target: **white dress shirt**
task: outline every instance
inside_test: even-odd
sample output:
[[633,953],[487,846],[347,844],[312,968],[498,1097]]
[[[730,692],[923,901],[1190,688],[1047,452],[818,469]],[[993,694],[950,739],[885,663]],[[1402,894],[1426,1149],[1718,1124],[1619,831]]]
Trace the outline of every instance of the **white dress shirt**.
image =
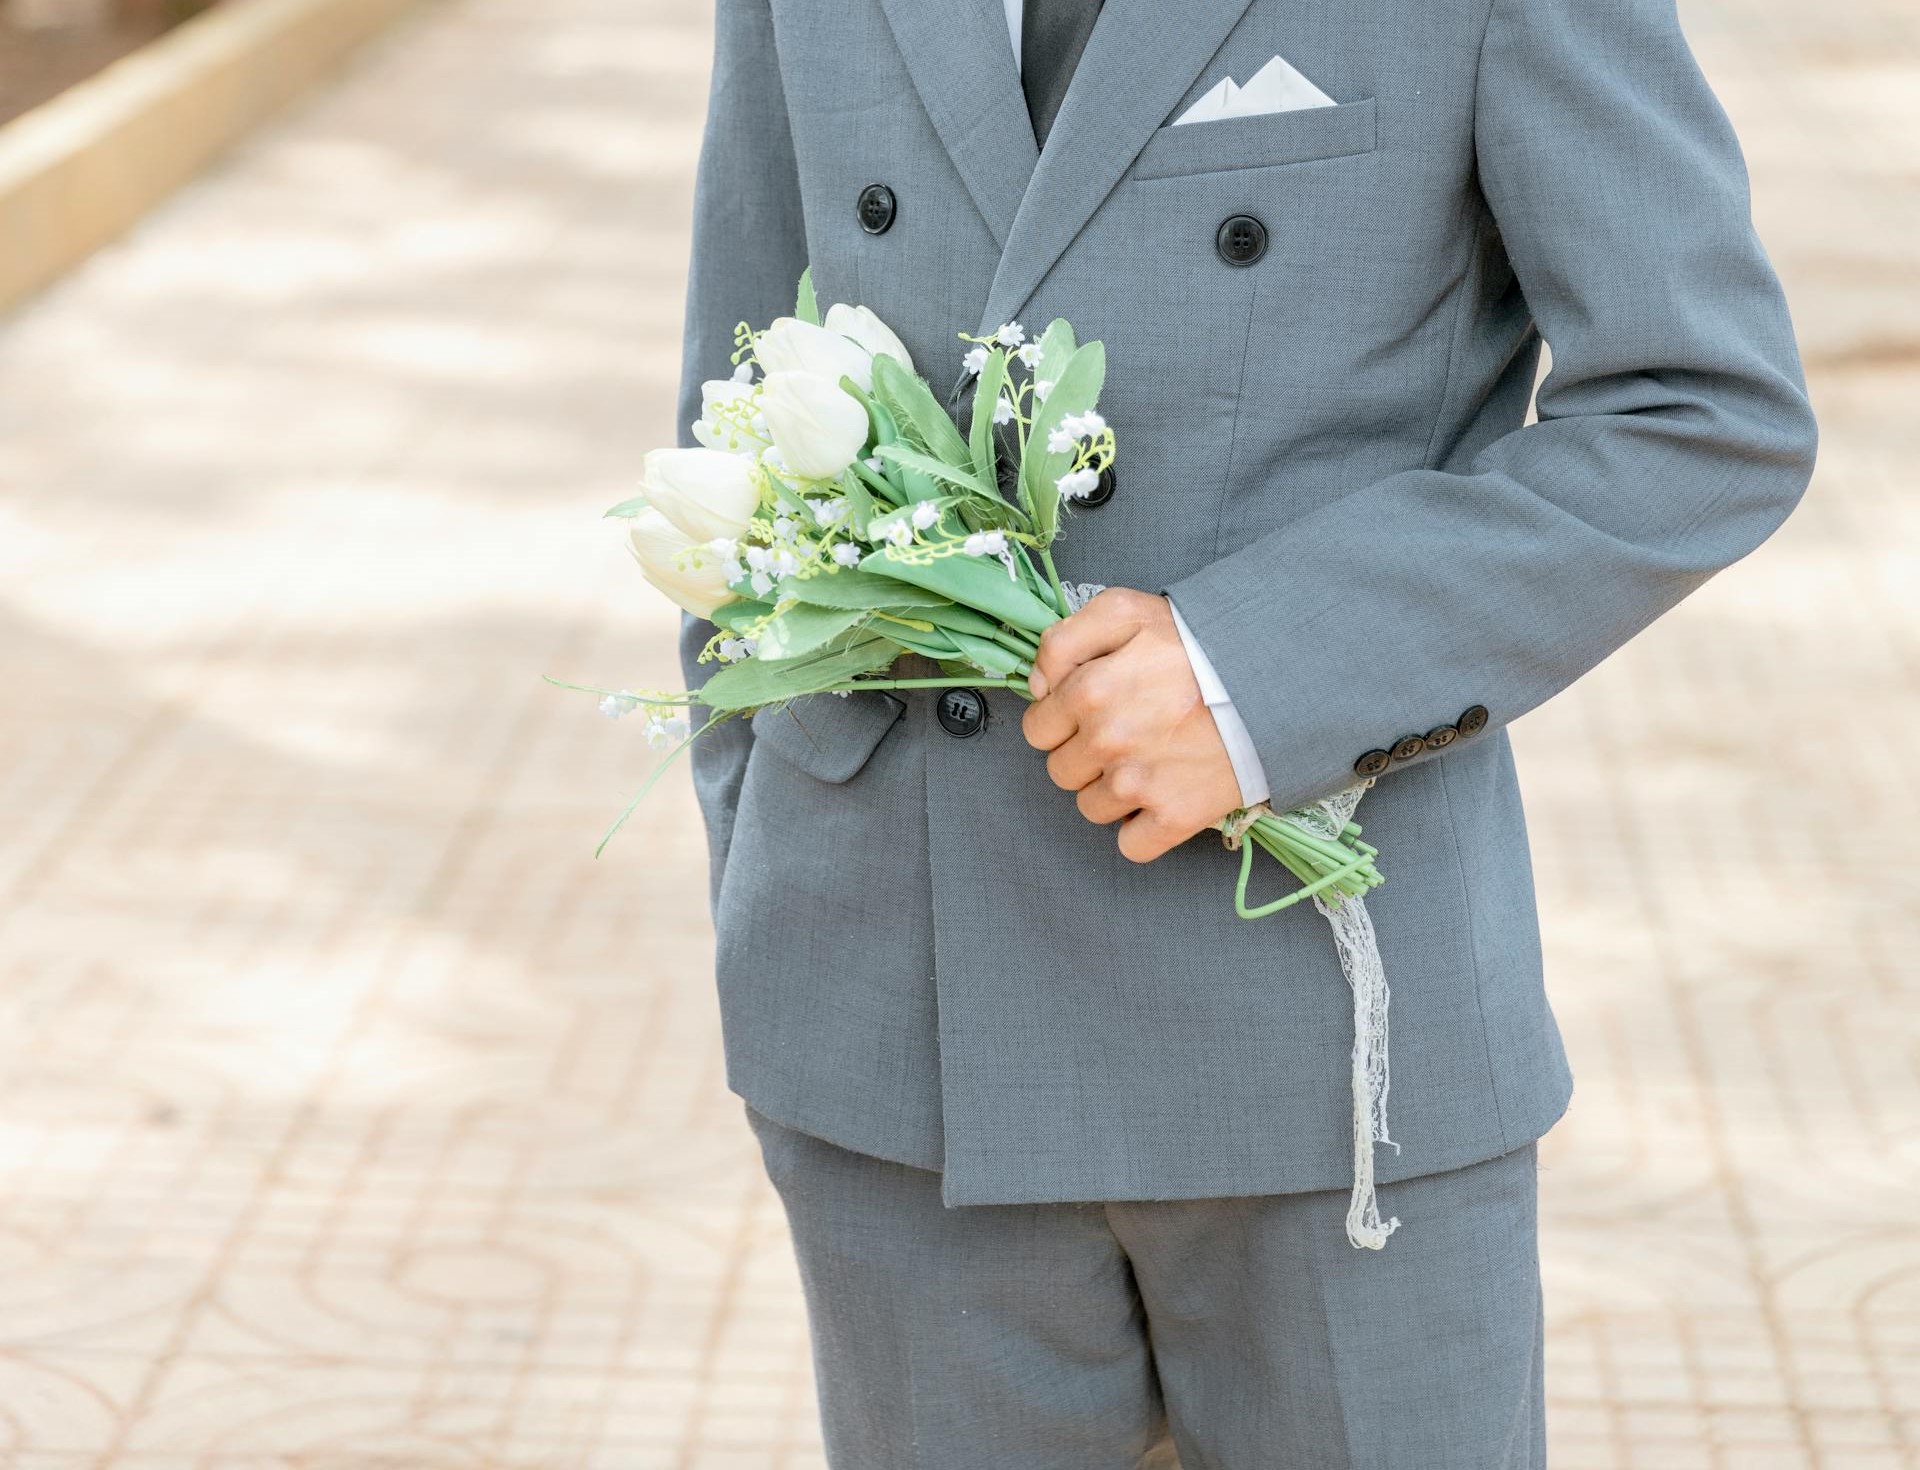
[[[1242,806],[1251,806],[1268,798],[1271,788],[1251,736],[1212,663],[1169,598],[1175,624],[1199,686],[1223,742],[1239,786]],[[1021,64],[1024,0],[1003,0],[1017,70]]]

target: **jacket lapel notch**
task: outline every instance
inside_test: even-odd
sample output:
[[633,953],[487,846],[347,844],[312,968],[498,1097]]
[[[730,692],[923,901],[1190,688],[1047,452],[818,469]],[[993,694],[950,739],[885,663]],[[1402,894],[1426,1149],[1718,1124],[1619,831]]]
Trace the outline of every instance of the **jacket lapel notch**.
[[1039,157],[1002,8],[982,0],[882,0],[884,12],[920,97],[936,131],[996,242],[1003,249]]

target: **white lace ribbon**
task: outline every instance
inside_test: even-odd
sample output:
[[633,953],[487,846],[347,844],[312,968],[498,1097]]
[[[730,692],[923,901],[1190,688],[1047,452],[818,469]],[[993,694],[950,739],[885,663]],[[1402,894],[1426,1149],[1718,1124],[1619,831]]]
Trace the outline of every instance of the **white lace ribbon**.
[[[1400,1223],[1396,1217],[1382,1221],[1378,1206],[1374,1172],[1374,1144],[1381,1143],[1400,1151],[1388,1130],[1387,1103],[1390,1086],[1388,1013],[1390,994],[1374,928],[1363,897],[1353,896],[1329,900],[1316,895],[1312,903],[1330,925],[1340,966],[1352,993],[1353,1033],[1350,1073],[1352,1108],[1352,1187],[1346,1221],[1347,1238],[1355,1248],[1380,1250]],[[1288,812],[1285,817],[1328,839],[1335,838],[1347,827],[1369,783],[1362,783],[1307,807]]]

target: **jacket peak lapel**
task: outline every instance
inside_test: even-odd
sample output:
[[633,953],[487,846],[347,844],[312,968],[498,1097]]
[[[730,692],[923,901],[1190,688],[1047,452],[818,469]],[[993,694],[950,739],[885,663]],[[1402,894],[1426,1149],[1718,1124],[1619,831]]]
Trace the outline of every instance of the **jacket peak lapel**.
[[[1252,0],[1106,0],[1003,244],[1003,252],[979,330],[984,333],[1017,314],[1057,260],[1088,221],[1248,8]],[[901,8],[908,0],[890,0],[889,10]]]
[[884,12],[928,115],[998,246],[1004,247],[1038,157],[1002,7],[979,0],[882,0]]

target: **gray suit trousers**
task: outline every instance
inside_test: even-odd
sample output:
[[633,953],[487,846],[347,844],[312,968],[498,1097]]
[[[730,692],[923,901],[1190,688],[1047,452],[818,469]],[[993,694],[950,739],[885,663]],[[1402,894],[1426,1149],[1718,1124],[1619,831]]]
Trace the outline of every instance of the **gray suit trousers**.
[[1381,1186],[1381,1209],[1406,1221],[1385,1252],[1355,1251],[1344,1237],[1345,1191],[1179,1201],[945,1207],[938,1174],[844,1150],[749,1111],[769,1172],[787,1208],[808,1305],[829,1461],[834,1470],[1118,1470],[1170,1465],[1173,1446],[1185,1470],[1540,1470],[1545,1460],[1534,1146],[1481,1163]]

